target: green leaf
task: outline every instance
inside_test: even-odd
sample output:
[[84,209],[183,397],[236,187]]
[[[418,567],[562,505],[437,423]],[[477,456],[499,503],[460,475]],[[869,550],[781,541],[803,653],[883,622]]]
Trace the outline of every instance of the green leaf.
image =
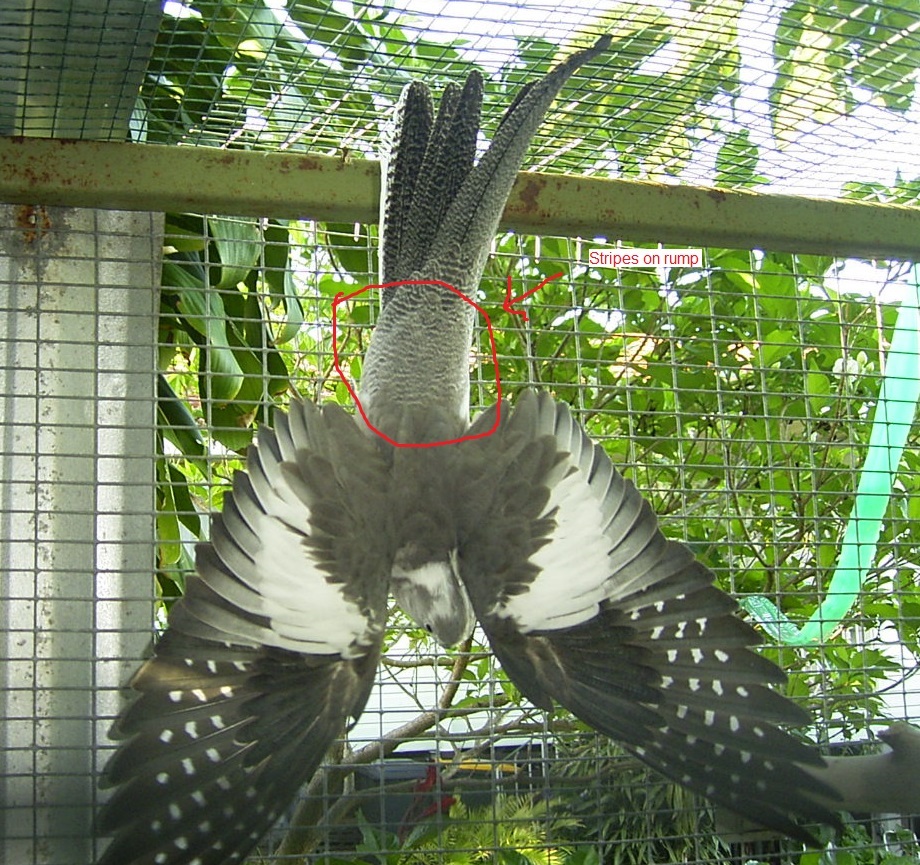
[[776,363],[789,357],[791,353],[795,351],[797,344],[796,336],[792,331],[776,329],[766,335],[758,350],[760,367],[769,368]]
[[213,321],[208,324],[211,332],[208,346],[201,349],[201,367],[198,373],[202,381],[201,389],[208,399],[219,405],[224,405],[236,397],[244,381],[243,372],[233,350],[228,346],[226,331],[223,322],[218,323]]
[[830,399],[831,385],[829,377],[819,370],[811,370],[806,374],[805,387],[808,398],[809,405],[814,416],[820,416],[831,409]]
[[275,345],[283,345],[296,337],[304,321],[303,305],[297,294],[293,275],[289,267],[290,257],[290,235],[287,229],[277,222],[269,222],[264,231],[265,245],[263,255],[264,267],[264,279],[270,290],[270,299],[272,308],[283,307],[284,315],[280,323],[275,326]]
[[[375,274],[376,262],[368,253],[368,237],[361,235],[355,236],[355,226],[351,224],[326,223],[325,242],[335,258],[344,270],[352,274],[362,284],[368,283],[376,278]],[[343,290],[340,283],[338,291]]]
[[749,188],[767,182],[767,178],[757,173],[759,158],[759,147],[752,141],[748,130],[727,133],[725,141],[718,151],[716,161],[716,185],[738,188]]
[[163,430],[184,456],[191,458],[202,457],[205,452],[205,447],[198,424],[183,400],[178,397],[162,372],[157,379],[158,390],[157,407]]
[[[234,398],[242,385],[243,375],[230,347],[227,331],[227,319],[221,296],[215,292],[206,290],[199,284],[190,284],[194,280],[184,268],[169,267],[169,275],[173,285],[179,282],[186,282],[179,292],[177,307],[186,322],[195,332],[204,337],[205,345],[202,350],[205,360],[198,373],[206,377],[209,397],[219,403],[224,403]],[[164,264],[164,274],[171,263]]]
[[254,434],[252,424],[255,418],[256,410],[251,404],[239,404],[235,402],[223,405],[213,404],[210,409],[210,430],[212,437],[229,449],[240,453],[244,451],[252,441]]
[[164,460],[159,460],[157,467],[158,484],[157,489],[157,514],[156,518],[158,549],[158,566],[165,567],[176,564],[180,558],[181,546],[179,524],[173,492],[173,488],[168,479],[168,467]]
[[257,262],[261,249],[261,236],[257,222],[253,219],[210,217],[208,221],[208,227],[218,253],[221,265],[219,279],[214,286],[218,289],[230,289],[245,281],[247,276]]

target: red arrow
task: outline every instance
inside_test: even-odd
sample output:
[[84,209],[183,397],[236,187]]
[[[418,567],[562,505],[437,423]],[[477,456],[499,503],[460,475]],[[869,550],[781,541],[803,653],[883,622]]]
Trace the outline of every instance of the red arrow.
[[524,309],[515,309],[514,306],[526,298],[532,295],[550,282],[564,276],[562,271],[546,278],[533,288],[527,291],[518,297],[512,298],[512,278],[510,273],[507,278],[506,298],[503,304],[503,310],[511,315],[521,316],[525,322],[529,321],[528,315]]

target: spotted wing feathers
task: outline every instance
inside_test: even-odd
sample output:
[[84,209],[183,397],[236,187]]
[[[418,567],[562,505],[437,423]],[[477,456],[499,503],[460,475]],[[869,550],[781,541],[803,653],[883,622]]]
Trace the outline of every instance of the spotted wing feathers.
[[139,696],[119,717],[113,733],[123,741],[106,768],[105,783],[115,788],[98,821],[99,834],[115,836],[98,865],[215,865],[242,861],[316,770],[348,718],[358,718],[375,675],[385,620],[388,562],[386,546],[362,543],[370,535],[382,533],[368,522],[381,508],[387,473],[376,448],[344,411],[295,402],[289,416],[279,415],[274,431],[264,430],[248,457],[246,474],[238,474],[221,516],[214,519],[211,543],[199,545],[196,574],[170,612],[169,628],[131,684]]
[[[461,556],[461,572],[490,643],[509,676],[533,702],[548,709],[555,699],[586,723],[627,745],[634,754],[669,777],[762,824],[803,839],[811,838],[789,815],[836,823],[831,812],[813,797],[834,794],[801,767],[822,765],[818,752],[775,726],[806,724],[807,714],[767,686],[785,680],[781,670],[748,648],[759,641],[755,631],[736,616],[736,603],[712,585],[713,576],[682,544],[665,539],[648,504],[573,419],[568,408],[546,394],[522,396],[488,447],[492,464],[501,472],[499,486],[514,490],[514,502],[529,502],[525,521],[509,512],[503,492],[494,493],[478,528],[471,526]],[[528,449],[545,455],[535,461]]]

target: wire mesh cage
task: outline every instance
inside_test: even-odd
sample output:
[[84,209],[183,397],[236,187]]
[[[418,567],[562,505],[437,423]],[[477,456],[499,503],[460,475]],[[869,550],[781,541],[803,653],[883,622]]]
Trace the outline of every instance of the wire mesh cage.
[[[611,32],[614,46],[572,80],[541,128],[515,190],[477,295],[480,314],[470,364],[473,413],[531,386],[562,400],[652,504],[666,535],[689,545],[763,635],[762,653],[789,673],[783,690],[814,718],[804,735],[841,760],[879,752],[884,731],[920,716],[917,684],[920,481],[915,414],[920,375],[916,214],[917,9],[860,3],[645,5],[318,3],[219,0],[136,4],[19,2],[0,10],[0,129],[2,357],[2,779],[0,783],[0,862],[57,865],[95,861],[107,844],[93,832],[93,816],[109,794],[96,784],[115,746],[108,729],[128,698],[126,684],[195,569],[194,556],[261,426],[272,427],[293,396],[348,405],[379,310],[377,259],[377,167],[382,131],[405,83],[421,77],[437,90],[476,67],[487,73],[482,137],[491,139],[513,94],[576,47]],[[917,861],[915,774],[889,772],[905,807],[880,811],[873,790],[852,802],[845,833],[822,853],[744,825],[659,775],[564,710],[535,710],[495,660],[481,631],[450,653],[392,606],[379,671],[365,711],[251,855],[249,862],[473,862],[555,863],[817,861],[823,854],[862,863]],[[591,253],[663,253],[662,245],[704,252],[674,265],[606,266]],[[501,308],[509,293],[527,296],[513,316]],[[867,528],[877,510],[878,540]]]

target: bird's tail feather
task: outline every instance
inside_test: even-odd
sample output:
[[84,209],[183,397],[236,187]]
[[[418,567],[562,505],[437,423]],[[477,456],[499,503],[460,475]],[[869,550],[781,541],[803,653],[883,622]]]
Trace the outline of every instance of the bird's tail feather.
[[[473,167],[479,127],[483,85],[482,75],[474,70],[468,77],[462,89],[453,83],[446,87],[434,122],[430,92],[424,84],[413,82],[406,87],[397,110],[394,135],[386,163],[384,177],[381,254],[381,278],[384,283],[404,279],[417,270],[424,260],[447,212]],[[384,303],[392,295],[384,292]]]
[[575,53],[541,79],[523,88],[504,116],[488,150],[472,171],[447,212],[430,254],[430,261],[439,262],[456,256],[458,251],[470,259],[462,264],[466,271],[475,276],[474,285],[478,282],[497,226],[527,149],[547,110],[561,88],[577,69],[605,51],[610,46],[611,38],[605,35],[592,47]]

